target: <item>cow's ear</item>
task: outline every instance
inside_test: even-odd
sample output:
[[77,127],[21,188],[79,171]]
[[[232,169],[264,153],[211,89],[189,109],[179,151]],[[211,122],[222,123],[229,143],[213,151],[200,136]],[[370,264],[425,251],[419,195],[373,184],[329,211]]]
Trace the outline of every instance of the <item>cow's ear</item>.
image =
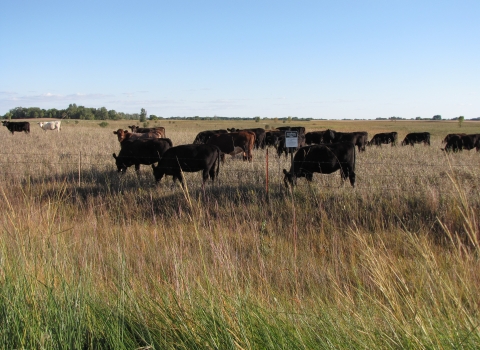
[[116,160],[117,158],[117,157],[115,153],[113,153],[113,156]]
[[113,134],[118,134],[118,132],[117,131],[113,131]]

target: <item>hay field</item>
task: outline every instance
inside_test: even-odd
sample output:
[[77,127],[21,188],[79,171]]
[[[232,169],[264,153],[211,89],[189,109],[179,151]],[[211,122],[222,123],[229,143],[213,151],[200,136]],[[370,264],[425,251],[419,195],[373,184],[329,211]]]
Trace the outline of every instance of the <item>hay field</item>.
[[[432,146],[370,147],[363,153],[357,153],[357,188],[341,184],[339,174],[315,175],[312,185],[301,179],[293,191],[284,188],[282,169],[289,167],[289,159],[276,157],[274,150],[268,150],[269,200],[266,195],[266,150],[255,150],[253,163],[227,158],[217,183],[201,188],[201,174],[187,174],[187,191],[167,178],[156,187],[150,167],[143,166],[138,177],[131,167],[123,177],[117,174],[112,154],[120,149],[113,131],[131,124],[127,121],[111,122],[103,129],[94,121],[63,122],[61,133],[43,131],[32,122],[30,135],[9,133],[2,127],[0,213],[2,224],[0,234],[0,341],[3,348],[176,348],[262,348],[476,348],[480,342],[479,292],[480,270],[479,256],[480,154],[474,151],[446,155],[440,150],[442,137],[451,132],[480,133],[480,124],[466,121],[461,128],[455,122],[395,121],[317,121],[298,123],[309,131],[330,128],[340,131],[368,131],[371,138],[376,132],[398,131],[400,140],[410,131],[431,131]],[[174,145],[191,143],[199,131],[231,127],[265,127],[264,123],[229,121],[164,121],[149,124],[164,126]],[[285,125],[268,122],[269,127]]]

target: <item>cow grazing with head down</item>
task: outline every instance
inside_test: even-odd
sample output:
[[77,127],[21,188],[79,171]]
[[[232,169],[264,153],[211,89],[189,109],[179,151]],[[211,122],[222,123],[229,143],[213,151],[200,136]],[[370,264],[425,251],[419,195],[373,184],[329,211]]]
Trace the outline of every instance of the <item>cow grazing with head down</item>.
[[443,140],[442,143],[442,144],[446,143],[445,144],[449,142],[449,141],[452,137],[461,136],[459,137],[464,136],[467,134],[465,133],[449,133],[451,134],[447,134]]
[[51,121],[49,122],[40,122],[38,123],[41,128],[45,131],[50,130],[57,130],[57,132],[59,132],[61,128],[61,121]]
[[174,182],[178,179],[184,187],[184,184],[182,172],[195,172],[202,171],[203,184],[210,178],[213,182],[218,175],[219,171],[221,151],[217,146],[200,144],[198,145],[191,144],[189,145],[181,145],[171,148],[164,153],[157,166],[152,165],[154,177],[157,183],[162,179],[165,174],[173,177]]
[[[247,160],[251,162],[253,158],[252,151],[254,147],[255,139],[255,133],[247,131],[242,131],[238,132],[234,132],[226,134],[220,134],[212,135],[209,139],[206,144],[209,145],[214,145],[218,147],[223,154],[229,154],[233,156],[239,153],[243,153],[243,160]],[[222,160],[224,160],[224,156],[222,154]]]
[[30,133],[30,123],[28,122],[16,122],[6,121],[2,121],[2,125],[6,127],[13,135],[15,131],[16,132],[21,132]]
[[407,134],[401,144],[403,146],[407,145],[411,145],[413,147],[415,143],[424,143],[424,145],[430,145],[430,133],[428,132],[419,132],[415,133],[411,133]]
[[229,131],[222,129],[218,129],[220,130],[209,130],[203,131],[198,133],[193,142],[193,144],[206,144],[206,143],[211,136],[218,134],[227,134],[228,132]]
[[150,165],[159,161],[164,153],[173,146],[171,140],[166,138],[159,138],[155,139],[141,139],[123,143],[118,156],[113,152],[113,158],[115,159],[118,172],[124,173],[129,166],[135,165],[135,171],[139,171],[141,164],[146,165]]
[[155,139],[162,138],[161,134],[156,132],[144,133],[132,133],[127,130],[117,129],[119,130],[113,131],[113,134],[117,135],[118,140],[122,146],[123,143],[127,141],[132,141],[142,139]]
[[316,173],[330,174],[340,170],[343,181],[349,178],[351,184],[354,188],[355,182],[355,144],[348,142],[341,142],[343,143],[323,144],[313,145],[300,148],[297,152],[294,157],[292,166],[289,171],[283,168],[285,186],[296,185],[297,178],[304,177],[309,181],[313,181],[313,174]]
[[162,127],[142,128],[138,126],[133,125],[129,126],[128,126],[131,130],[132,133],[156,133],[160,135],[160,137],[165,138],[166,136],[165,128],[163,127]]
[[373,138],[367,143],[367,146],[376,145],[376,146],[380,146],[383,144],[389,144],[389,143],[393,146],[397,145],[398,137],[398,133],[396,132],[389,132],[387,133],[379,133],[375,134]]
[[476,147],[477,153],[480,149],[480,134],[449,134],[448,140],[447,140],[445,148],[441,150],[449,152],[451,151],[456,152],[464,150],[470,150]]

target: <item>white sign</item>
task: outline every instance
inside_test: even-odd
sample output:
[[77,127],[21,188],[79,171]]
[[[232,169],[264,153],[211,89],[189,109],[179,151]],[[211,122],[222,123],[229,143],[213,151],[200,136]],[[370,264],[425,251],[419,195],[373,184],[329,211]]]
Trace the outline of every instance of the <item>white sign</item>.
[[285,147],[290,148],[297,148],[298,146],[298,132],[296,131],[285,131]]

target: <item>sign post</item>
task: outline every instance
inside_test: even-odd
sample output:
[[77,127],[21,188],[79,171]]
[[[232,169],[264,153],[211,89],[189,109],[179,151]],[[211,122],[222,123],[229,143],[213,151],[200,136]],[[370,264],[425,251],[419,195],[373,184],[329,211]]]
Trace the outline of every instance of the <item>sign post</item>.
[[298,148],[298,131],[285,131],[285,147],[288,148],[288,152],[290,153],[291,157],[291,169],[293,173],[294,171],[294,166],[293,157],[294,149]]

